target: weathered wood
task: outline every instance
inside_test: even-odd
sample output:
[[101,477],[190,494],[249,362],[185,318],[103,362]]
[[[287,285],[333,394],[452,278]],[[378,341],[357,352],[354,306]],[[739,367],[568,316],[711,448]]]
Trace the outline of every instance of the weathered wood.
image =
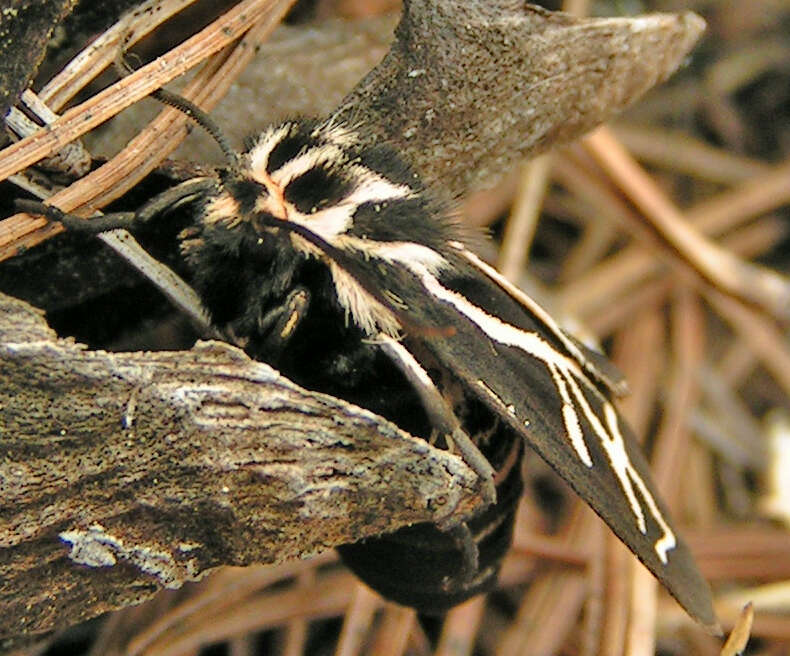
[[70,12],[77,0],[8,0],[2,4],[0,15],[0,117],[5,117],[10,107],[16,103],[21,93],[25,90],[35,74],[41,61],[53,30],[62,18]]
[[412,0],[407,3],[388,56],[351,92],[335,115],[342,120],[362,123],[375,139],[386,140],[411,161],[424,180],[455,196],[490,186],[519,158],[535,156],[551,147],[575,139],[616,114],[675,71],[704,30],[704,21],[693,13],[614,18],[578,18],[513,0],[458,2],[454,0]]
[[188,352],[114,353],[90,351],[72,341],[57,339],[39,312],[19,301],[0,295],[0,616],[0,646],[22,633],[37,634],[143,600],[162,588],[174,588],[221,564],[273,563],[317,553],[339,544],[420,521],[436,521],[454,512],[465,513],[477,502],[476,477],[458,458],[436,449],[366,411],[326,396],[306,392],[230,345],[206,341]]

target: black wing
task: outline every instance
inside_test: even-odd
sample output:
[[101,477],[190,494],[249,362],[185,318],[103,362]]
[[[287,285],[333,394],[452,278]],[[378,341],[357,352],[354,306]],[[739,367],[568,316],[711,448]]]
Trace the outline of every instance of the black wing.
[[394,316],[405,332],[404,345],[414,348],[415,358],[426,348],[434,359],[511,427],[565,479],[662,583],[689,613],[714,633],[720,632],[713,607],[710,588],[698,569],[689,550],[678,535],[655,489],[648,465],[627,425],[622,421],[607,394],[622,390],[622,381],[611,366],[601,367],[602,357],[594,356],[562,331],[542,308],[455,241],[441,254],[427,246],[411,242],[378,242],[368,239],[347,240],[342,246],[332,245],[302,226],[280,222],[315,245],[338,270],[333,272],[339,297],[343,287],[358,286],[364,297],[357,297],[351,310],[359,324],[363,308]]
[[548,324],[534,302],[522,303],[511,287],[467,251],[460,251],[472,268],[434,276],[426,272],[421,281],[432,298],[429,309],[425,303],[420,304],[421,321],[444,327],[444,337],[417,338],[482,401],[524,437],[530,447],[542,456],[605,521],[613,531],[655,575],[691,615],[715,632],[717,625],[709,586],[698,570],[690,551],[679,537],[653,483],[647,463],[628,426],[623,422],[605,392],[607,387],[616,389],[621,386],[610,370],[603,370],[576,341],[563,334],[550,318]]

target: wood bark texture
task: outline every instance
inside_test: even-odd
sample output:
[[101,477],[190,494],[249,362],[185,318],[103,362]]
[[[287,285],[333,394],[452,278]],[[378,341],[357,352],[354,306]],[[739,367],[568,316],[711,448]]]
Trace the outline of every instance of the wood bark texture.
[[349,95],[334,115],[344,121],[360,123],[372,131],[371,138],[386,140],[411,161],[424,180],[454,196],[492,186],[513,163],[579,137],[622,110],[678,68],[705,28],[704,21],[693,12],[617,18],[579,18],[513,0],[458,2],[454,0],[413,0],[407,2],[392,46],[387,56]]
[[6,0],[0,8],[0,116],[4,117],[31,81],[41,61],[53,30],[60,20],[69,13],[77,0]]
[[218,566],[276,562],[309,556],[338,545],[419,521],[438,521],[453,513],[468,513],[477,503],[477,478],[459,458],[437,449],[368,412],[324,395],[306,392],[237,349],[222,343],[204,342],[187,352],[111,353],[88,350],[70,340],[58,339],[38,312],[25,303],[0,295],[0,616],[0,647],[9,648],[23,634],[38,634],[144,600],[163,588],[176,588]]

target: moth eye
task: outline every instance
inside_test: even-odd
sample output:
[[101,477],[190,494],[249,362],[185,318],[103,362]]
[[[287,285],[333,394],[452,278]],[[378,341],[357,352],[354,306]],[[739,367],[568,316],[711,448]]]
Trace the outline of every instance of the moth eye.
[[253,212],[256,205],[262,197],[266,196],[268,192],[264,186],[254,180],[237,178],[229,180],[225,182],[225,187],[229,194],[238,204],[238,211],[245,215]]
[[313,213],[328,206],[341,202],[350,192],[353,186],[351,181],[333,170],[329,170],[323,167],[314,167],[294,179],[284,188],[284,198],[296,207],[298,211],[307,214]]

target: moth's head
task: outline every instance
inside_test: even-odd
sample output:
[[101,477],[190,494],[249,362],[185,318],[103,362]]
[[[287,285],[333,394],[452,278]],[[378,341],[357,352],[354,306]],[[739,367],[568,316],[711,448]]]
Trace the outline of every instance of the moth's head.
[[[227,175],[220,186],[219,193],[206,204],[204,223],[224,225],[228,227],[248,226],[262,237],[281,228],[292,232],[294,225],[339,248],[344,237],[354,232],[355,216],[360,208],[368,208],[414,196],[417,191],[409,185],[377,172],[365,158],[370,153],[381,153],[374,148],[362,147],[353,133],[328,124],[311,121],[290,121],[265,130],[250,149],[240,157],[238,169]],[[309,250],[297,235],[293,235],[294,246],[301,250]]]

